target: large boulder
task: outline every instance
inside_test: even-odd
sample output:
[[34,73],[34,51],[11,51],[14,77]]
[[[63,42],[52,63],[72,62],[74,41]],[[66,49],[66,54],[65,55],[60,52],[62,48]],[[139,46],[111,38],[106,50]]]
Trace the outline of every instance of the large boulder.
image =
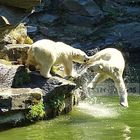
[[63,7],[69,11],[70,12],[72,12],[78,15],[87,16],[94,16],[92,17],[102,14],[102,12],[93,0],[89,0],[83,1],[85,0],[80,1],[82,0],[70,0],[72,1],[68,0],[64,0],[63,3]]
[[5,44],[2,50],[0,50],[0,59],[4,59],[10,61],[12,62],[10,63],[17,64],[25,64],[27,59],[27,52],[31,45],[27,44],[7,44],[6,46]]
[[[22,10],[23,9],[18,9],[18,11],[17,13],[17,9],[16,9],[12,7],[9,7],[11,8],[1,5],[0,6],[0,10],[1,16],[3,16],[7,21],[10,25],[15,25],[20,22],[23,18],[29,14],[30,13]],[[8,23],[5,23],[5,27],[6,25]]]
[[59,17],[55,15],[44,13],[42,13],[38,15],[38,22],[47,26],[50,25],[48,26],[52,25],[56,25],[54,24],[58,21]]
[[[5,36],[6,35],[13,29],[22,21],[26,18],[25,17],[29,16],[29,15],[32,11],[33,7],[40,3],[40,0],[29,0],[31,1],[25,0],[10,0],[6,1],[4,0],[0,0],[0,50],[1,48],[5,42],[4,38]],[[20,34],[19,36],[21,36]]]
[[29,73],[25,67],[26,66],[20,65],[10,65],[0,64],[0,84],[1,88],[5,88],[16,87],[14,88],[21,87],[30,87],[35,88],[37,87],[42,89],[44,93],[44,96],[54,96],[58,94],[58,95],[62,94],[66,94],[73,90],[75,88],[75,84],[74,83],[69,81],[62,78],[56,77],[55,76],[49,79],[47,79],[43,77],[37,72],[31,72]]
[[8,88],[15,87],[19,87],[24,84],[29,82],[29,76],[27,72],[27,71],[23,65],[10,65],[0,64],[0,88]]
[[10,0],[6,1],[4,0],[0,0],[0,4],[8,6],[17,7],[18,8],[27,9],[31,10],[32,8],[41,2],[41,0],[29,0],[31,1],[25,0]]
[[72,24],[80,26],[94,26],[92,25],[97,24],[102,23],[100,22],[104,19],[104,15],[103,13],[94,1],[92,0],[83,1],[79,0],[74,0],[68,1],[70,0],[64,0],[62,3],[61,7],[65,10],[68,11],[68,14],[65,15],[65,18],[66,22]]
[[[130,23],[118,24],[108,30],[112,31],[111,32],[110,36],[115,36],[113,37],[118,39],[117,40],[121,41],[119,42],[124,42],[130,44],[130,46],[128,47],[136,48],[140,46],[140,40],[139,42],[140,36],[140,26],[139,22],[132,22]],[[133,34],[133,38],[132,36]]]
[[27,30],[25,26],[23,25],[25,24],[20,24],[14,29],[10,29],[10,31],[6,33],[6,31],[4,35],[4,32],[1,37],[3,38],[1,39],[0,40],[0,59],[12,60],[13,61],[15,60],[22,54],[27,56],[27,47],[28,49],[30,45],[27,44],[32,44],[33,42],[31,38],[27,35]]
[[132,22],[128,23],[119,23],[114,25],[110,27],[103,28],[100,30],[98,30],[98,34],[97,32],[96,36],[102,36],[97,40],[95,41],[93,46],[99,47],[101,48],[110,47],[112,45],[115,47],[121,47],[121,49],[125,49],[127,50],[134,51],[139,49],[140,44],[139,39],[140,41],[140,26],[139,22]]
[[2,5],[0,5],[0,47],[1,49],[1,45],[6,42],[3,41],[4,36],[10,32],[19,22],[21,22],[22,19],[30,13],[25,11],[24,11],[20,9],[18,9],[18,10],[12,7],[8,8],[10,7],[6,7]]
[[6,89],[2,88],[0,90],[0,108],[1,112],[13,111],[17,110],[21,110],[30,109],[30,106],[34,104],[38,104],[37,103],[42,100],[42,98],[43,94],[41,89],[37,88],[32,89],[30,88],[10,88]]
[[[1,127],[4,128],[6,123],[7,128],[10,125],[16,125],[16,124],[24,121],[28,119],[27,118],[29,115],[31,119],[32,116],[32,120],[35,117],[37,117],[41,114],[38,114],[43,112],[43,110],[38,112],[38,108],[42,102],[43,98],[42,97],[42,90],[38,88],[33,89],[29,88],[10,88],[6,89],[2,88],[0,90],[0,129]],[[33,106],[35,108],[36,106],[36,113],[35,110],[32,110]],[[32,113],[31,115],[30,111],[31,109]],[[44,107],[42,106],[43,107],[39,109],[41,109]],[[34,113],[36,114],[33,114]]]
[[59,77],[54,76],[48,79],[44,78],[45,77],[40,76],[40,74],[36,72],[31,72],[30,75],[30,83],[28,85],[26,84],[25,86],[28,86],[33,88],[38,87],[42,89],[44,94],[44,96],[49,97],[58,96],[56,95],[61,95],[70,96],[68,95],[72,93],[71,92],[75,87],[76,85],[72,82]]
[[[13,121],[14,122],[18,121],[16,117],[19,117],[19,120],[23,120],[29,111],[29,118],[33,118],[35,113],[35,118],[40,115],[34,110],[32,111],[34,112],[28,110],[37,102],[41,101],[44,103],[41,105],[37,106],[37,111],[38,112],[38,108],[43,110],[41,112],[45,111],[47,115],[46,117],[47,117],[51,118],[61,114],[62,113],[66,113],[72,110],[73,105],[77,103],[75,98],[77,93],[76,94],[72,91],[74,90],[76,86],[73,82],[63,79],[62,78],[53,76],[52,78],[47,79],[43,77],[37,72],[28,72],[26,68],[24,66],[20,65],[0,64],[0,89],[1,87],[0,96],[0,106],[1,110],[4,114],[2,115],[0,119],[0,123],[7,123],[7,121],[6,120],[9,122]],[[44,111],[43,107],[44,105],[45,109]],[[38,88],[40,89],[35,89]]]
[[104,19],[104,15],[103,14],[92,16],[86,16],[71,14],[67,14],[65,18],[65,19],[67,23],[79,26],[91,27],[95,25],[100,24]]

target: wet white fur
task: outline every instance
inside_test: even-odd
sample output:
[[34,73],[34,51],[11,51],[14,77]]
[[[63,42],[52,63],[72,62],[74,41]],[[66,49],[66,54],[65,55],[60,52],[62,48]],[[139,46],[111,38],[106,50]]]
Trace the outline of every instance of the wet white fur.
[[104,81],[109,78],[111,78],[114,82],[117,89],[118,93],[120,97],[120,104],[123,106],[128,107],[127,94],[127,92],[124,81],[122,75],[123,77],[123,73],[125,66],[125,62],[124,58],[122,54],[119,50],[112,48],[107,48],[98,52],[94,55],[90,57],[88,58],[90,58],[89,63],[92,65],[88,68],[91,72],[92,71],[98,72],[97,73],[92,81],[88,86],[90,88],[95,88],[97,84]]

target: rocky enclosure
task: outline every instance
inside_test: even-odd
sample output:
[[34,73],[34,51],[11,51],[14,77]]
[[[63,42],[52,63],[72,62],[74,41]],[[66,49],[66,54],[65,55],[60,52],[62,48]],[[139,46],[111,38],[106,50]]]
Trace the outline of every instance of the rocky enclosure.
[[[26,52],[33,42],[43,38],[48,38],[57,41],[62,41],[74,47],[79,48],[86,52],[88,55],[92,55],[101,49],[108,47],[115,47],[122,51],[126,61],[125,82],[134,84],[134,87],[130,86],[130,93],[135,87],[139,92],[140,75],[140,66],[139,62],[140,56],[140,0],[65,0],[33,0],[29,1],[25,0],[8,0],[10,1],[0,0],[0,67],[0,88],[2,89],[0,92],[0,124],[10,122],[16,122],[17,118],[21,118],[22,121],[26,118],[37,119],[38,114],[44,115],[42,111],[37,114],[33,114],[35,109],[43,110],[44,106],[40,105],[40,102],[44,102],[46,113],[48,117],[57,115],[71,110],[74,103],[76,103],[75,98],[75,94],[72,93],[76,85],[71,82],[61,78],[45,79],[33,72],[29,73],[27,69],[22,65],[27,56]],[[16,110],[9,108],[19,96],[19,100]],[[32,93],[39,95],[42,98],[37,98],[38,102],[34,103],[35,98]],[[41,92],[37,90],[34,89],[40,88]],[[10,65],[17,63],[21,65]],[[28,91],[28,95],[26,99],[25,96]],[[26,110],[29,113],[26,117]],[[35,106],[34,109],[30,106]],[[77,80],[76,83],[80,83]],[[6,91],[5,88],[9,88]],[[6,120],[2,119],[6,117]],[[38,104],[37,108],[35,105]]]

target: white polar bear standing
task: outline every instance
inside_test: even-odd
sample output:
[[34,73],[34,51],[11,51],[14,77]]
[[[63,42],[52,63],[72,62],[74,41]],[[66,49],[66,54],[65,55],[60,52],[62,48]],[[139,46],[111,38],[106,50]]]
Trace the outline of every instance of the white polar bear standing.
[[74,48],[62,42],[55,42],[51,40],[47,39],[43,39],[34,43],[28,51],[27,66],[32,65],[36,66],[40,71],[40,73],[43,77],[47,78],[51,77],[50,71],[52,66],[58,64],[63,64],[64,66],[64,70],[66,75],[69,76],[73,76],[73,70],[72,66],[73,62],[72,61],[80,63],[84,63],[88,60],[88,56],[82,51],[79,49]]
[[122,75],[125,67],[125,62],[122,53],[118,50],[114,48],[107,48],[98,52],[94,55],[89,57],[88,65],[89,64],[91,64],[91,66],[87,69],[92,72],[93,71],[97,72],[97,73],[92,81],[88,86],[90,88],[95,88],[97,84],[104,81],[109,78],[111,78],[114,82],[117,89],[118,93],[120,97],[120,104],[125,107],[128,107],[127,95],[127,91],[125,85]]

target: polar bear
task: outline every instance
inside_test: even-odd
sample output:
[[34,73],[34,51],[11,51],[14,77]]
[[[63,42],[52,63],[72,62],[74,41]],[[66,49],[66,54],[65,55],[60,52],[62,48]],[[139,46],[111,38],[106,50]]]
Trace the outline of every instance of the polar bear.
[[28,51],[27,66],[32,65],[34,65],[36,68],[40,70],[40,73],[43,77],[47,78],[51,77],[50,71],[52,66],[58,64],[63,64],[65,73],[68,76],[74,76],[73,71],[72,73],[73,69],[72,67],[73,61],[79,63],[85,63],[88,59],[88,57],[85,52],[84,52],[79,49],[74,48],[62,42],[55,42],[51,40],[47,39],[43,39],[33,43],[33,44]]
[[92,72],[93,71],[97,72],[97,73],[92,81],[88,86],[90,88],[95,88],[97,84],[104,81],[109,78],[111,78],[114,82],[117,89],[118,93],[120,97],[120,104],[125,107],[128,107],[127,94],[127,92],[123,78],[124,77],[122,77],[125,66],[125,61],[121,52],[118,50],[114,48],[107,48],[98,52],[94,55],[89,57],[89,61],[86,63],[90,64],[90,65],[87,70],[88,71]]

